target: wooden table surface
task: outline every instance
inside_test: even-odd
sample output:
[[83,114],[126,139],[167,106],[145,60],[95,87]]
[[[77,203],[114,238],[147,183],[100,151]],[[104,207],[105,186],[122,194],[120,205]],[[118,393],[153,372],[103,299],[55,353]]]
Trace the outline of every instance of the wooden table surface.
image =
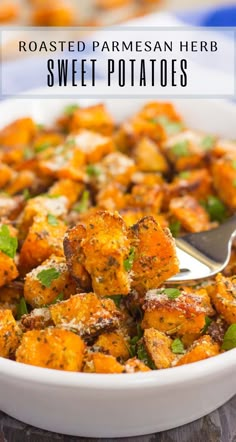
[[171,430],[155,434],[130,438],[116,439],[94,439],[66,436],[41,430],[18,421],[0,412],[0,442],[60,442],[93,441],[106,442],[114,440],[120,440],[126,442],[236,442],[236,396],[228,402],[228,403],[209,415],[190,424]]

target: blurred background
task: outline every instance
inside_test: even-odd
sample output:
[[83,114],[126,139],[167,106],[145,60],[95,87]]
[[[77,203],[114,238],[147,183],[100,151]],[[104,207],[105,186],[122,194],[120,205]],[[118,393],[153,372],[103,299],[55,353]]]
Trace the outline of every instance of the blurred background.
[[[117,23],[149,14],[153,12],[162,11],[167,11],[169,12],[181,10],[191,10],[194,8],[204,8],[213,6],[226,5],[227,1],[221,0],[0,0],[0,25],[5,25],[9,24],[14,25],[53,26],[98,26]],[[236,4],[235,0],[232,4]]]

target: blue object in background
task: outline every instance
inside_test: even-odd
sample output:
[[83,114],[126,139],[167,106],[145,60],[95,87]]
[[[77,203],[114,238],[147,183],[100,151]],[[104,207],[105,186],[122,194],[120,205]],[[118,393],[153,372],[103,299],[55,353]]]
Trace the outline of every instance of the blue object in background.
[[197,26],[216,27],[232,27],[236,26],[236,5],[230,4],[223,7],[211,8],[203,10],[197,11],[198,10],[185,12],[176,13],[176,17],[186,23]]

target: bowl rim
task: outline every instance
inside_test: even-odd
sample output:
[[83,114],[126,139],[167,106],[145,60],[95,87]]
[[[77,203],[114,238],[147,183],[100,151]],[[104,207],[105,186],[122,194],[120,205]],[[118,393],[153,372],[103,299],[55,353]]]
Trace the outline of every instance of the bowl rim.
[[204,378],[211,377],[216,377],[223,374],[223,372],[232,371],[236,364],[236,348],[204,360],[180,366],[146,372],[111,374],[103,374],[75,372],[59,370],[29,365],[0,357],[0,375],[10,379],[18,379],[18,380],[53,386],[80,388],[81,389],[117,390],[126,389],[150,389],[154,387],[164,387],[187,382],[196,381],[200,381]]

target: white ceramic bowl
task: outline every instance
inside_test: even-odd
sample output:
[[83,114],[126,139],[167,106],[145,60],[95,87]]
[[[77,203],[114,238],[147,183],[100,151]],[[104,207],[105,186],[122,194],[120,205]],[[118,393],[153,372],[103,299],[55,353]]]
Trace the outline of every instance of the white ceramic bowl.
[[[140,435],[168,429],[187,423],[203,416],[220,406],[232,397],[236,392],[236,349],[210,359],[184,366],[145,373],[110,375],[72,373],[40,368],[22,364],[0,358],[0,409],[12,416],[29,424],[55,432],[88,437],[120,437]],[[231,104],[214,100],[195,100],[174,101],[177,107],[191,127],[204,130],[236,139],[236,107]],[[18,99],[0,103],[0,122],[1,126],[20,116],[31,115],[39,122],[46,123],[53,121],[65,105],[76,100],[22,100]],[[118,121],[134,113],[146,100],[105,100],[111,112]],[[91,100],[80,100],[80,104],[90,104]]]

